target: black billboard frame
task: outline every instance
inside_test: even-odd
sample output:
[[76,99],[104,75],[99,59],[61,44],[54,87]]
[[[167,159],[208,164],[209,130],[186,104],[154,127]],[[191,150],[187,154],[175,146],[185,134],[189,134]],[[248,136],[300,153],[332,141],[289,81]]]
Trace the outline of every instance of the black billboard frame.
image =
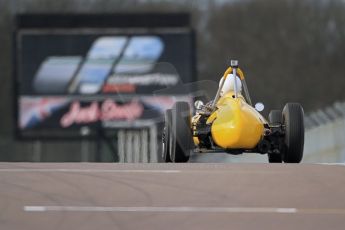
[[[28,134],[19,129],[18,124],[19,108],[18,110],[19,100],[19,91],[20,83],[18,73],[18,61],[17,48],[18,50],[17,38],[18,32],[22,29],[50,29],[54,28],[59,29],[101,28],[117,28],[122,29],[129,28],[144,28],[150,30],[165,28],[173,29],[184,28],[188,28],[191,34],[191,39],[192,54],[191,61],[192,65],[191,69],[192,73],[191,80],[194,81],[197,79],[197,71],[196,66],[197,62],[196,37],[195,31],[190,24],[190,13],[122,13],[118,14],[21,14],[15,15],[13,20],[12,41],[12,70],[13,82],[12,89],[14,121],[14,125],[15,129],[14,134],[15,139],[21,141],[44,140],[56,141],[63,140],[73,141],[86,140],[99,140],[99,138],[107,138],[110,132],[112,136],[116,132],[116,128],[112,129],[105,129],[101,127],[97,129],[95,135],[89,135],[85,136],[76,134],[67,136],[55,135],[48,136],[43,134],[38,135]],[[136,18],[136,20],[131,19]]]

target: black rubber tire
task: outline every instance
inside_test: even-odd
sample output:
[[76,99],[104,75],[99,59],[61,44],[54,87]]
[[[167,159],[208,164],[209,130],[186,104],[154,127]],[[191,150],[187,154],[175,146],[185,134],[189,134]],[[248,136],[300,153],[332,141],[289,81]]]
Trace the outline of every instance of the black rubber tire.
[[171,162],[170,154],[169,150],[170,148],[169,144],[170,144],[171,123],[172,117],[172,113],[171,109],[167,109],[165,113],[165,119],[163,137],[163,151],[162,155],[163,161],[168,163]]
[[285,105],[282,113],[283,115],[283,123],[285,126],[285,140],[284,138],[285,146],[285,150],[283,153],[283,161],[286,163],[300,163],[303,157],[304,139],[304,113],[303,109],[301,105],[297,103],[289,103]]
[[[268,117],[269,119],[270,124],[282,124],[282,112],[279,110],[271,110]],[[268,162],[271,163],[282,163],[283,159],[282,158],[282,154],[280,153],[268,153]]]
[[192,147],[192,134],[190,125],[190,121],[191,117],[189,104],[186,102],[176,102],[172,110],[172,120],[171,124],[170,143],[169,145],[170,149],[170,157],[173,162],[186,162],[189,160],[190,154]]

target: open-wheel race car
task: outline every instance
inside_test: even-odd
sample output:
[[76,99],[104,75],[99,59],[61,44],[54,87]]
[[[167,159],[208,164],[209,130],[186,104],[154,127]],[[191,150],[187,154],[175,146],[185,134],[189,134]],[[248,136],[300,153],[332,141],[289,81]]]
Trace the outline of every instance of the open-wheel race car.
[[[302,106],[297,103],[287,103],[282,110],[274,110],[270,111],[267,121],[259,112],[264,108],[253,107],[249,94],[243,72],[238,66],[238,60],[232,60],[230,66],[225,72],[220,81],[219,87],[214,100],[205,104],[201,101],[194,101],[195,113],[193,117],[189,103],[181,101],[176,102],[172,108],[167,110],[165,116],[165,123],[163,135],[163,158],[165,162],[187,162],[192,152],[196,153],[209,152],[226,152],[230,154],[240,154],[249,152],[263,154],[267,154],[269,163],[297,163],[301,162],[303,156],[304,136],[304,114]],[[242,88],[244,93],[242,96]]]

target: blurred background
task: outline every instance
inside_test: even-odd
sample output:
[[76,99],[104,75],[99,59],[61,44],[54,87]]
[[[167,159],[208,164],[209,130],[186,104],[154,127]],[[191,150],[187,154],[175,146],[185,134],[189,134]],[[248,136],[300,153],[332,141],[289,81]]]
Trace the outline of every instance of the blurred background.
[[[231,59],[238,59],[245,73],[252,100],[265,103],[265,116],[272,109],[282,109],[286,102],[300,102],[305,110],[306,137],[304,162],[321,162],[326,163],[345,162],[345,42],[345,1],[341,0],[163,0],[58,0],[0,0],[0,161],[37,161],[156,162],[160,160],[160,142],[162,114],[177,100],[193,100],[188,89],[183,89],[177,94],[154,94],[161,88],[198,82],[203,86],[216,87],[219,79]],[[198,161],[235,162],[267,162],[266,156],[230,156],[220,154],[216,156],[202,156]]]

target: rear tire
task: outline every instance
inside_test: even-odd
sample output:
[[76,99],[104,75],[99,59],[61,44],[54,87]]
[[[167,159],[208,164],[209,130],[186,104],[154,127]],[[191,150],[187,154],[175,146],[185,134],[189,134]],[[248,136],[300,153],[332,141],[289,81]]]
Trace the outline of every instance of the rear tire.
[[165,163],[166,162],[172,162],[171,160],[169,151],[170,147],[170,142],[171,134],[170,136],[171,131],[171,127],[172,113],[171,109],[167,109],[165,115],[165,122],[163,136],[163,152],[162,157]]
[[170,137],[170,142],[169,146],[170,150],[170,157],[173,162],[186,162],[189,160],[190,154],[192,147],[192,134],[191,130],[190,121],[191,117],[189,104],[186,102],[176,102],[172,110],[172,117]]
[[[269,119],[270,124],[273,125],[282,124],[282,112],[279,110],[271,110],[268,117]],[[282,154],[280,153],[268,153],[268,159],[269,163],[282,163]]]
[[283,115],[283,123],[285,126],[285,140],[284,138],[285,146],[285,150],[283,156],[284,162],[289,163],[300,163],[303,157],[304,139],[304,113],[303,109],[301,105],[297,103],[289,103],[285,105],[282,113]]

